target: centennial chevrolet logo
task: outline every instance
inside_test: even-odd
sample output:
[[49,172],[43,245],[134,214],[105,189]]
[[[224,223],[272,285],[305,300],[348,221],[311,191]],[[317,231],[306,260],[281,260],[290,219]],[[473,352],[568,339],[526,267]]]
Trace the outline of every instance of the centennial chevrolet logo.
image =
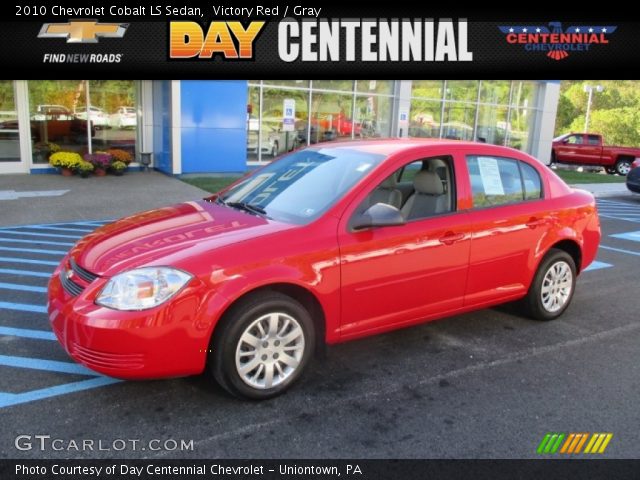
[[37,38],[63,38],[67,39],[67,43],[97,43],[100,37],[111,38],[122,38],[124,35],[129,25],[124,23],[100,23],[96,20],[72,20],[67,23],[48,23],[43,25]]
[[568,57],[571,52],[582,52],[589,51],[592,45],[601,45],[610,43],[608,36],[615,32],[617,26],[602,25],[571,26],[565,29],[562,26],[561,22],[549,22],[548,25],[519,25],[499,26],[500,31],[505,35],[506,43],[522,45],[526,51],[537,52],[545,52],[547,57],[554,60],[562,60]]

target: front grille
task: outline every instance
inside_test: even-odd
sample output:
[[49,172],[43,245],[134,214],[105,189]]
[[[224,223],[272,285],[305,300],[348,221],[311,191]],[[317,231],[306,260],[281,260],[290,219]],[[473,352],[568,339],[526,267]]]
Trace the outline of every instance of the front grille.
[[62,285],[66,292],[74,296],[78,296],[85,288],[75,282],[66,276],[67,270],[62,270],[60,273],[60,280]]
[[140,353],[120,354],[101,351],[84,347],[72,341],[71,348],[71,354],[79,360],[91,367],[124,369],[128,370],[137,369],[144,368],[145,358],[144,354]]
[[71,268],[76,275],[84,280],[89,283],[93,282],[99,276],[92,273],[78,265],[72,258],[70,264]]

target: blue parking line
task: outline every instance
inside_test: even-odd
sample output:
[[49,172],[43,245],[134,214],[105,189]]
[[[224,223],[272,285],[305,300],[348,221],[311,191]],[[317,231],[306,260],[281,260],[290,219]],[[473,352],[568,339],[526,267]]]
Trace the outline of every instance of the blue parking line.
[[47,254],[56,255],[64,255],[68,252],[59,250],[35,249],[7,247],[0,246],[0,251],[24,252],[25,253]]
[[49,331],[27,329],[8,327],[4,327],[0,326],[0,335],[34,339],[43,340],[57,340],[55,334]]
[[0,231],[8,229],[13,229],[25,227],[46,227],[50,226],[71,225],[86,225],[106,223],[113,222],[115,219],[108,219],[106,220],[84,221],[73,222],[75,221],[63,222],[52,223],[38,224],[29,224],[15,225],[0,227]]
[[640,256],[640,252],[636,252],[628,250],[617,248],[601,245],[600,244],[600,248],[607,250],[615,251],[617,252],[624,253],[636,256]]
[[47,230],[62,231],[66,231],[84,233],[89,233],[94,230],[82,229],[70,228],[66,227],[48,226],[36,226],[26,225],[20,228],[28,228],[34,230]]
[[593,261],[584,271],[584,272],[607,268],[611,267],[614,265],[608,263],[597,261]]
[[0,408],[29,402],[81,391],[117,383],[121,382],[121,380],[102,376],[99,376],[89,379],[41,389],[17,394],[5,393],[0,393]]
[[43,278],[50,278],[52,274],[51,273],[43,272],[30,271],[17,269],[10,269],[0,268],[0,273],[10,274],[14,275],[29,276]]
[[0,355],[0,365],[10,367],[30,369],[82,375],[89,375],[94,376],[98,374],[77,363],[65,362],[27,357],[12,356]]
[[609,237],[617,238],[639,242],[640,242],[640,231],[635,231],[631,232],[617,234],[613,234]]
[[19,303],[5,302],[0,301],[0,309],[6,309],[11,310],[31,312],[38,313],[47,313],[47,310],[45,306]]
[[15,263],[26,264],[43,265],[54,266],[58,266],[60,262],[41,260],[28,259],[19,257],[0,257],[0,262]]
[[27,285],[8,283],[0,282],[0,289],[4,289],[20,291],[28,292],[45,293],[47,292],[47,288],[45,287]]
[[16,239],[10,238],[0,237],[0,242],[21,243],[27,243],[31,245],[38,244],[43,244],[59,246],[68,246],[70,247],[74,245],[74,243],[68,242],[44,241],[46,240],[34,240]]
[[11,230],[2,230],[2,234],[10,234],[30,236],[42,236],[60,238],[64,238],[79,239],[82,235],[74,235],[56,234],[44,233],[26,232]]

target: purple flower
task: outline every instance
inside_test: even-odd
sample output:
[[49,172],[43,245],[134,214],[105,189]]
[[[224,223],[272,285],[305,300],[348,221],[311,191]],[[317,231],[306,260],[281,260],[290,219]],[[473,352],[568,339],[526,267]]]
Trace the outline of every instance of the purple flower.
[[108,169],[112,162],[112,156],[107,153],[94,153],[92,154],[85,154],[84,159],[94,165],[95,168]]

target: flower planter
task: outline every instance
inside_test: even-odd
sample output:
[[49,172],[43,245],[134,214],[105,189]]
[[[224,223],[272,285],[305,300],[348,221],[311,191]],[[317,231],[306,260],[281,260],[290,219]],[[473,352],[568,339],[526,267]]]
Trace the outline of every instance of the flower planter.
[[72,170],[68,168],[61,168],[61,174],[64,176],[73,176],[74,173],[73,170]]
[[95,168],[94,172],[93,172],[95,176],[100,177],[105,176],[106,174],[106,170],[104,169],[99,168]]

